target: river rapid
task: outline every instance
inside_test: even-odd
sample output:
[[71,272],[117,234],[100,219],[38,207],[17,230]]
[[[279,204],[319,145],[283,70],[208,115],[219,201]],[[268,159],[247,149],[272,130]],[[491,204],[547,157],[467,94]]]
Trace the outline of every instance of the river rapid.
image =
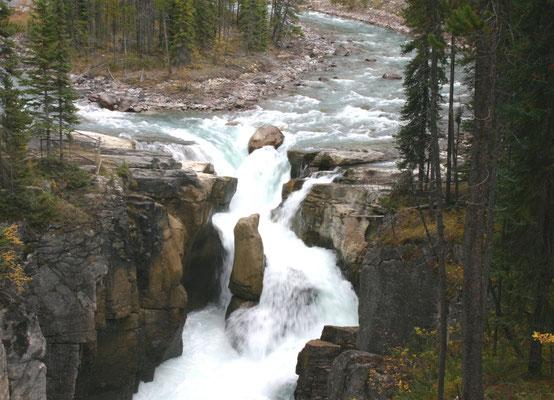
[[[347,47],[351,53],[348,57],[331,57],[323,60],[325,69],[304,75],[300,85],[286,89],[276,97],[262,102],[254,110],[210,113],[172,112],[152,114],[126,114],[104,110],[89,104],[80,106],[81,129],[138,139],[148,138],[148,143],[138,142],[138,147],[169,152],[177,159],[210,161],[218,174],[238,177],[238,187],[228,212],[216,214],[213,219],[227,253],[220,277],[222,294],[217,302],[200,311],[189,313],[183,333],[183,355],[160,364],[156,370],[153,382],[141,384],[133,400],[279,400],[292,399],[297,377],[295,371],[297,355],[307,341],[319,337],[324,324],[357,326],[357,298],[350,283],[343,278],[337,266],[334,253],[328,250],[305,246],[290,229],[290,221],[313,184],[332,181],[335,176],[331,173],[310,178],[300,191],[293,193],[275,214],[271,212],[281,203],[281,186],[290,179],[290,167],[286,155],[287,149],[355,149],[392,147],[392,136],[400,125],[399,115],[404,99],[401,81],[381,79],[385,71],[401,75],[409,57],[400,54],[407,37],[377,27],[315,13],[303,13],[303,23]],[[238,219],[256,213],[260,214],[259,230],[263,241],[266,264],[263,292],[258,307],[236,311],[226,323],[223,315],[231,296],[227,287],[233,259],[233,229]],[[266,147],[247,155],[247,142],[257,127],[263,124],[275,124],[286,134],[285,143],[278,149]]]

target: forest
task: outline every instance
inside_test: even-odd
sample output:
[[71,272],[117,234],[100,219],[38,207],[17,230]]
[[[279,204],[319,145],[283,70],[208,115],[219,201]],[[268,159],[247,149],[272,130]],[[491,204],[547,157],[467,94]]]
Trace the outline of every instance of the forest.
[[[412,57],[405,67],[403,85],[405,100],[400,111],[401,124],[393,139],[399,156],[395,163],[405,179],[406,191],[383,202],[392,214],[410,207],[418,211],[417,225],[422,223],[438,275],[440,298],[437,332],[415,332],[425,343],[393,353],[400,361],[396,378],[411,382],[409,386],[395,385],[395,398],[410,399],[432,392],[432,399],[456,398],[468,400],[491,398],[545,399],[552,395],[554,354],[554,4],[553,0],[407,0],[401,16],[410,33],[401,52]],[[125,56],[156,58],[168,75],[201,57],[218,57],[232,47],[255,56],[279,47],[292,37],[302,36],[299,20],[302,2],[294,0],[34,0],[26,26],[14,24],[9,3],[1,0],[0,15],[0,285],[6,296],[0,299],[4,306],[26,289],[29,279],[17,260],[25,251],[12,222],[23,221],[34,229],[46,229],[64,196],[54,191],[39,192],[36,182],[62,179],[69,190],[87,187],[93,178],[66,161],[62,144],[79,124],[76,92],[72,85],[73,62],[108,52],[113,62]],[[462,316],[460,325],[448,325],[450,289],[455,281],[461,289]],[[459,276],[452,245],[450,215],[464,215],[457,227],[462,254]],[[472,97],[466,105],[455,102],[460,71]],[[29,142],[43,137],[47,158],[39,160],[30,155]],[[372,2],[332,1],[351,10],[364,9]],[[416,365],[425,365],[431,372],[422,376]],[[128,175],[123,165],[120,176]]]

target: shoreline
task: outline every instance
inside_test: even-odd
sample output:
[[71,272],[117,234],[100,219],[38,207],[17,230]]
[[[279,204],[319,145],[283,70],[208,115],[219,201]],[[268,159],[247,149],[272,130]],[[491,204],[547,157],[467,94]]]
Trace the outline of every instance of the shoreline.
[[[323,36],[309,28],[302,26],[304,36],[292,39],[282,48],[261,55],[247,68],[236,76],[226,77],[213,77],[202,80],[185,82],[175,79],[157,80],[153,86],[139,85],[122,82],[113,77],[109,78],[101,75],[73,75],[72,77],[79,99],[99,104],[102,96],[112,100],[113,104],[103,108],[134,112],[179,111],[220,111],[242,109],[251,109],[263,100],[275,95],[282,90],[293,87],[297,83],[299,74],[311,71],[323,70],[328,66],[325,57],[334,55],[340,45],[333,41],[332,34]],[[410,29],[400,24],[401,18],[391,13],[382,10],[368,9],[361,11],[348,10],[341,5],[333,5],[327,0],[311,0],[302,9],[357,21],[377,26],[406,35]],[[235,66],[230,66],[226,69],[230,72]]]

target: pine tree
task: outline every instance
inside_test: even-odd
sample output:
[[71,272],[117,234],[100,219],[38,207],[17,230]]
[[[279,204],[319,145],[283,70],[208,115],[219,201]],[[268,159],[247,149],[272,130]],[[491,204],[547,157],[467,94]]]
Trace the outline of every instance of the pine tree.
[[27,38],[29,42],[30,55],[25,61],[30,67],[27,78],[25,82],[29,88],[27,92],[30,98],[29,105],[33,111],[33,121],[32,128],[35,134],[46,138],[47,154],[51,153],[51,134],[55,130],[53,116],[55,101],[52,93],[55,89],[53,79],[56,73],[53,62],[55,49],[55,17],[49,0],[34,0]]
[[52,110],[55,116],[57,129],[60,143],[60,160],[63,156],[63,148],[62,143],[64,133],[69,134],[78,122],[77,109],[74,104],[77,97],[72,85],[69,75],[71,68],[69,50],[69,38],[67,34],[65,21],[62,19],[64,14],[64,4],[63,0],[54,0],[54,15],[56,16],[55,33],[55,46],[53,54],[53,67],[55,71],[53,85],[54,89],[52,93],[55,103]]
[[64,20],[65,11],[63,0],[35,0],[28,36],[30,55],[26,62],[31,67],[26,81],[29,87],[28,92],[31,98],[29,104],[33,110],[34,118],[33,126],[35,133],[46,136],[48,156],[52,151],[51,134],[58,133],[61,159],[63,134],[71,131],[77,121],[76,108],[73,103],[77,97],[74,91],[69,75],[71,68],[69,57],[69,40],[67,34],[67,27]]
[[17,67],[19,62],[15,49],[13,38],[14,27],[9,21],[10,10],[6,2],[0,2],[0,9],[0,187],[13,189],[17,179],[23,175],[24,165],[23,160],[26,154],[26,147],[28,139],[28,133],[27,128],[30,121],[29,116],[24,107],[25,105],[20,92],[14,85],[14,80],[20,77]]
[[[429,13],[429,2],[424,0],[407,0],[407,7],[404,11],[404,18],[407,25],[413,28],[414,37],[403,49],[403,53],[407,54],[415,51],[415,57],[406,65],[404,85],[407,99],[401,111],[401,119],[406,122],[395,136],[400,154],[401,160],[398,164],[400,168],[418,169],[418,179],[421,190],[425,179],[425,165],[428,158],[430,142],[429,126],[431,118],[431,92],[429,83],[431,78],[431,51]],[[439,67],[437,76],[439,83],[444,81],[444,70]],[[440,97],[437,97],[435,111],[433,118],[438,119]],[[437,55],[439,63],[443,62],[444,54],[442,53]]]
[[[551,17],[554,12],[554,4],[545,0],[531,2],[519,1],[512,3],[510,29],[507,35],[509,42],[498,51],[506,58],[504,62],[505,80],[503,88],[510,96],[506,102],[502,118],[510,133],[504,136],[505,155],[501,164],[499,179],[499,199],[497,224],[503,228],[495,252],[494,273],[497,279],[503,279],[503,300],[508,320],[522,326],[524,335],[529,339],[533,332],[554,332],[554,264],[553,260],[554,238],[554,148],[553,136],[554,122],[554,68],[552,56],[554,52],[554,24]],[[534,376],[540,376],[542,359],[542,344],[532,339],[529,343],[528,371]]]
[[193,53],[196,49],[195,12],[193,0],[175,0],[175,11],[176,13],[174,27],[174,36],[171,45],[171,54],[173,61],[176,65],[187,65],[191,60]]
[[275,45],[279,45],[283,40],[296,32],[300,32],[300,28],[298,25],[298,15],[300,11],[299,5],[301,1],[297,0],[273,0],[272,3],[270,23],[272,28],[272,40]]
[[196,44],[198,48],[203,49],[210,48],[214,42],[216,34],[216,15],[215,5],[212,0],[194,0],[193,5],[195,9],[195,22]]
[[243,40],[246,46],[247,50],[262,51],[266,49],[269,43],[269,25],[267,8],[267,4],[265,0],[240,0],[239,25],[239,29],[242,34]]

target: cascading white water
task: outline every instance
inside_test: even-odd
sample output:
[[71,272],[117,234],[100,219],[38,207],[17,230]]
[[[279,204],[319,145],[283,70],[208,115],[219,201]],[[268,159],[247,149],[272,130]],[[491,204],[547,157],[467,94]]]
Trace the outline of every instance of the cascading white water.
[[[272,209],[279,205],[281,185],[290,178],[286,151],[292,141],[288,138],[279,150],[267,146],[246,157],[236,172],[239,183],[228,212],[215,215],[213,219],[227,251],[226,261],[220,278],[223,290],[219,304],[189,315],[183,335],[184,351],[181,357],[166,362],[156,369],[154,382],[141,384],[134,400],[159,399],[174,400],[181,399],[207,400],[218,399],[254,400],[271,399],[291,399],[296,381],[295,366],[298,353],[308,340],[319,337],[324,324],[357,325],[357,298],[350,284],[343,279],[336,265],[335,255],[330,251],[318,248],[309,248],[289,229],[290,220],[313,184],[330,182],[335,176],[324,176],[309,179],[300,191],[293,193],[271,219]],[[241,309],[232,314],[226,325],[224,319],[225,309],[231,297],[227,286],[232,266],[234,237],[233,229],[238,219],[254,213],[260,213],[259,231],[262,237],[267,264],[265,270],[263,292],[258,306],[250,309]]]
[[[357,324],[357,299],[349,284],[341,276],[333,253],[323,249],[306,247],[289,228],[290,220],[313,184],[328,182],[333,179],[332,173],[307,180],[301,190],[292,194],[276,212],[271,212],[279,205],[281,186],[290,178],[286,151],[290,148],[309,150],[326,148],[349,149],[390,147],[393,134],[400,124],[399,111],[404,101],[402,82],[380,79],[386,71],[400,74],[409,57],[401,54],[401,46],[407,38],[389,31],[352,21],[343,20],[314,13],[302,14],[304,22],[352,50],[350,57],[336,57],[325,60],[326,70],[304,75],[301,87],[293,86],[251,110],[212,113],[174,112],[151,114],[130,114],[106,111],[90,105],[81,105],[82,129],[135,138],[148,138],[148,144],[139,144],[143,149],[169,152],[178,160],[191,159],[213,163],[218,174],[238,177],[238,187],[228,212],[215,215],[214,220],[227,253],[220,277],[222,295],[218,303],[188,315],[183,334],[183,356],[165,362],[157,368],[153,382],[141,384],[134,400],[264,400],[291,400],[296,381],[295,366],[298,353],[308,340],[319,337],[324,324],[353,325]],[[233,230],[238,218],[260,213],[260,231],[267,260],[262,298],[256,308],[236,311],[226,325],[224,317],[230,294],[227,288],[233,257]],[[287,135],[285,142],[278,150],[267,147],[247,155],[247,141],[261,123],[278,125]],[[185,146],[170,142],[175,139],[195,143]],[[375,62],[365,62],[366,57],[376,58]],[[164,140],[152,144],[157,137]]]

